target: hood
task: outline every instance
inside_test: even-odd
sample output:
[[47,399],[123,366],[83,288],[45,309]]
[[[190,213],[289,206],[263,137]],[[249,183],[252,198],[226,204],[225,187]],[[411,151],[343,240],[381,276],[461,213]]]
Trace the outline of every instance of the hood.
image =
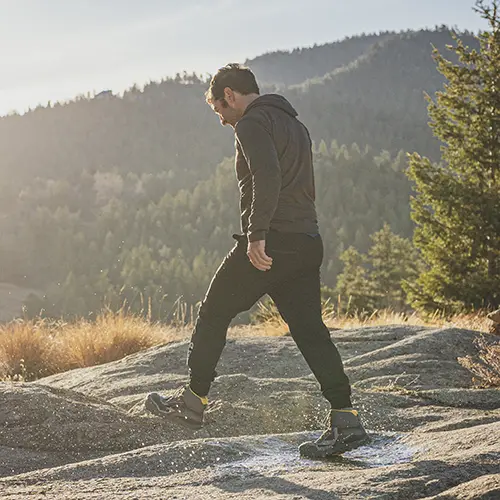
[[277,108],[287,113],[293,117],[296,117],[298,114],[288,100],[284,97],[280,95],[276,94],[264,94],[253,101],[246,109],[244,115],[245,115],[250,111],[254,109],[259,108],[263,106]]

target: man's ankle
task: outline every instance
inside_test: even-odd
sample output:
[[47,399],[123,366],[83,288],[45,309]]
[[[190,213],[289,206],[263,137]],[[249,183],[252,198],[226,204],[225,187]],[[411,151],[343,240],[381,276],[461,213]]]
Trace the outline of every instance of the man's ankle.
[[202,404],[207,405],[208,403],[208,399],[207,395],[202,396],[196,392],[195,391],[191,386],[188,386],[188,388],[192,394],[199,398],[202,403]]
[[345,413],[351,413],[356,416],[358,415],[358,411],[351,407],[346,407],[342,408],[332,408],[331,410],[333,411]]

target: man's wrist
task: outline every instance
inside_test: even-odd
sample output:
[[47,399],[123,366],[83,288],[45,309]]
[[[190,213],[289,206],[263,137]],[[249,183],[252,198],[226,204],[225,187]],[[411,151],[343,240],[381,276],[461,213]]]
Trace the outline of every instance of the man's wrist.
[[266,235],[266,231],[262,230],[261,230],[249,233],[248,234],[248,241],[251,242],[265,240]]

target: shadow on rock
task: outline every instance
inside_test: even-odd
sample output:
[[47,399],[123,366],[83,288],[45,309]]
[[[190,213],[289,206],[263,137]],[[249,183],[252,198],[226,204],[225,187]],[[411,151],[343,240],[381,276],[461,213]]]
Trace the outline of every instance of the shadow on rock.
[[214,485],[225,492],[232,493],[243,493],[249,490],[261,490],[269,492],[273,492],[280,495],[295,495],[299,498],[305,498],[311,500],[333,500],[342,498],[327,490],[321,490],[301,485],[287,479],[278,476],[271,477],[256,473],[252,473],[248,478],[240,478],[222,482],[215,482]]

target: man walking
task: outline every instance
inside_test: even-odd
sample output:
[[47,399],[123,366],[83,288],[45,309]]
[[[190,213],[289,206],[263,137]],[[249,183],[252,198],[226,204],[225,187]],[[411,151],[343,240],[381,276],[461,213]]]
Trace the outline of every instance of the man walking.
[[248,310],[266,293],[271,297],[288,326],[294,340],[320,384],[322,393],[331,404],[330,425],[318,440],[301,444],[299,450],[303,456],[318,458],[339,454],[354,448],[367,441],[367,435],[350,400],[350,385],[339,354],[322,319],[320,291],[320,268],[323,258],[323,245],[317,222],[311,139],[306,128],[297,118],[297,113],[284,97],[274,94],[262,95],[251,70],[238,64],[229,64],[219,70],[211,80],[206,99],[220,119],[222,125],[230,125],[235,130],[236,172],[239,186],[242,234],[232,235],[238,241],[223,261],[212,280],[199,311],[188,353],[190,383],[168,398],[155,393],[148,394],[145,405],[150,412],[195,429],[202,427],[210,386],[216,375],[215,370],[226,341],[227,330],[232,320],[238,313]]

